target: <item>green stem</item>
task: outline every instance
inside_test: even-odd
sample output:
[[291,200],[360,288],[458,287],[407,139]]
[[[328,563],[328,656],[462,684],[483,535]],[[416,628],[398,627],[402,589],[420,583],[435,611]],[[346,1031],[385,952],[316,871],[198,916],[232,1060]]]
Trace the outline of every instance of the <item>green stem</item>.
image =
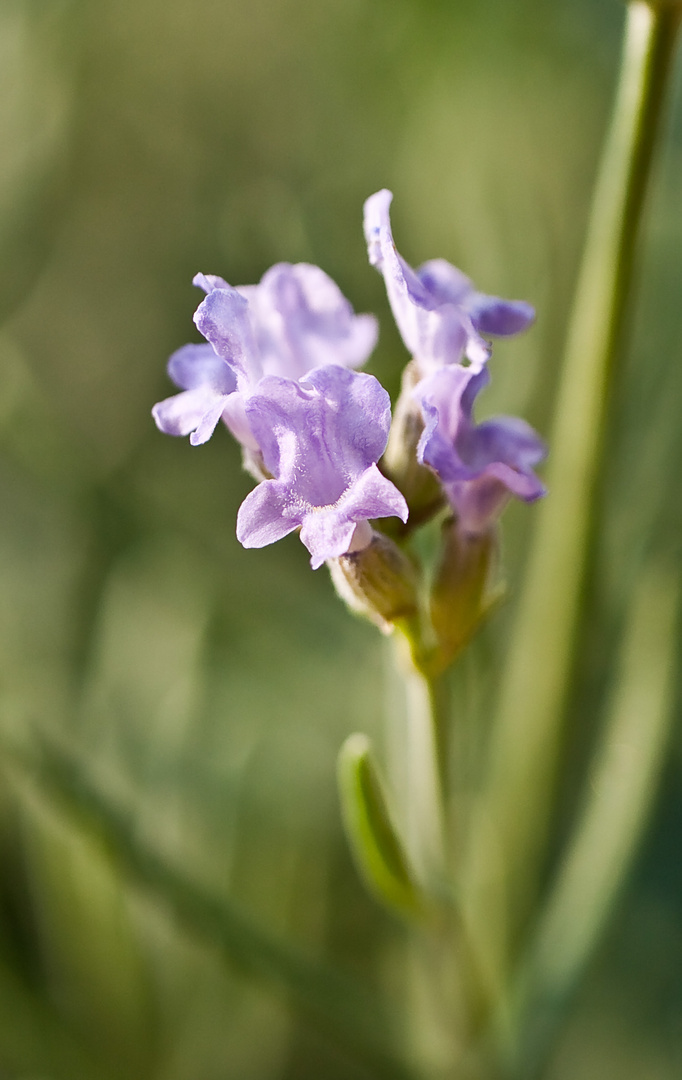
[[678,655],[676,628],[680,596],[679,572],[654,563],[642,573],[632,602],[621,651],[619,669],[602,737],[584,796],[582,812],[519,977],[513,1004],[515,1016],[511,1029],[521,1037],[512,1052],[520,1077],[534,1076],[534,1064],[541,1062],[564,1006],[595,945],[632,862],[650,810],[670,733]]
[[629,300],[634,255],[664,101],[672,67],[682,6],[656,8],[640,0],[629,3],[621,81],[597,186],[561,378],[548,473],[549,496],[539,512],[524,592],[521,598],[493,736],[489,782],[482,798],[481,829],[474,829],[472,859],[477,865],[471,881],[469,900],[473,935],[498,942],[487,957],[494,986],[503,978],[510,949],[523,922],[535,890],[547,834],[562,727],[576,645],[595,514],[595,505],[614,369]]
[[450,749],[450,727],[452,720],[450,713],[450,695],[446,678],[442,675],[423,677],[433,735],[435,766],[439,787],[438,794],[444,825],[444,841],[447,846],[448,836],[447,822],[450,788],[449,771]]
[[402,718],[396,700],[391,702],[389,734],[395,746],[393,786],[400,807],[402,832],[409,859],[423,892],[432,900],[435,918],[417,929],[405,942],[406,995],[405,1000],[405,1032],[412,1059],[420,1061],[425,1075],[442,1077],[459,1076],[470,1020],[464,982],[475,982],[474,966],[462,934],[461,920],[451,882],[451,855],[448,832],[449,690],[446,677],[431,674],[428,651],[422,648],[423,627],[400,625],[394,656],[402,697]]
[[405,754],[406,779],[405,816],[408,850],[425,888],[440,890],[445,879],[447,862],[446,849],[447,736],[448,722],[444,689],[440,680],[431,678],[400,654],[397,658],[404,682],[406,707]]

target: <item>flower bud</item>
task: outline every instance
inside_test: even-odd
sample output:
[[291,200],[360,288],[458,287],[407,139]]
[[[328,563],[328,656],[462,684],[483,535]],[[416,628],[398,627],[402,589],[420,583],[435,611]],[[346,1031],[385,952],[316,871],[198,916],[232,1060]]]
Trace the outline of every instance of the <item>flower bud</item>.
[[493,606],[501,598],[505,586],[493,584],[497,561],[497,534],[495,528],[479,535],[471,535],[460,530],[456,521],[451,518],[444,522],[440,562],[437,568],[431,594],[431,619],[438,643],[438,666],[442,670],[449,666],[459,653],[469,642]]
[[434,473],[417,460],[417,449],[424,427],[420,403],[414,398],[413,390],[423,376],[418,365],[413,359],[406,367],[403,374],[401,393],[396,403],[387,447],[381,462],[382,471],[395,484],[405,497],[410,511],[408,527],[417,525],[431,517],[443,503],[442,489]]
[[389,633],[396,619],[413,617],[417,610],[418,575],[414,565],[395,543],[385,535],[374,532],[370,543],[361,549],[328,561],[331,577],[338,593],[352,610],[370,619],[385,633]]

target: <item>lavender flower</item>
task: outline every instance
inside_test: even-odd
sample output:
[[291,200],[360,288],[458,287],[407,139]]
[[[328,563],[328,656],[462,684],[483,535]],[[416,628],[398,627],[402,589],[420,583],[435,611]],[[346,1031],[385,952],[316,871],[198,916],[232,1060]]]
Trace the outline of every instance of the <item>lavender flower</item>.
[[530,503],[545,494],[544,486],[531,468],[546,457],[545,444],[529,425],[519,418],[498,417],[477,425],[472,416],[475,397],[490,381],[488,368],[479,371],[456,364],[441,368],[420,382],[414,392],[421,405],[426,424],[418,446],[418,461],[431,467],[439,477],[448,498],[457,515],[460,530],[471,535],[481,535],[492,525],[511,495]]
[[405,345],[419,363],[423,374],[440,366],[460,362],[464,356],[479,370],[490,355],[490,347],[481,334],[509,336],[526,329],[535,318],[532,306],[522,301],[507,301],[477,292],[469,278],[445,260],[438,259],[425,263],[415,271],[401,257],[393,242],[389,212],[393,193],[383,188],[367,200],[364,209],[364,225],[370,263],[382,272],[392,310]]
[[247,497],[238,511],[237,537],[245,547],[260,548],[301,527],[301,539],[311,554],[311,565],[315,570],[325,561],[368,546],[373,536],[368,519],[395,515],[405,521],[409,512],[403,496],[375,465],[385,448],[390,424],[390,403],[388,395],[373,376],[356,373],[339,366],[325,366],[310,373],[299,383],[276,376],[265,376],[246,402],[246,414],[253,433],[260,446],[266,468],[274,479],[263,480]]
[[157,404],[152,412],[159,429],[171,435],[190,435],[193,446],[208,441],[220,418],[248,451],[259,449],[246,419],[245,402],[264,376],[277,375],[297,380],[319,365],[332,364],[353,368],[365,362],[376,344],[377,326],[373,315],[356,315],[334,282],[318,266],[281,263],[268,270],[258,285],[233,287],[219,277],[198,274],[193,281],[208,294],[195,313],[194,322],[210,344],[186,346],[171,356],[168,369],[170,377],[184,392]]
[[237,377],[234,370],[215,353],[210,344],[189,345],[182,347],[170,356],[167,369],[170,378],[183,392],[156,404],[151,412],[160,430],[167,434],[179,436],[190,435],[191,445],[200,445],[209,439],[221,417],[241,445],[253,451],[258,449],[248,426],[241,397],[237,389]]

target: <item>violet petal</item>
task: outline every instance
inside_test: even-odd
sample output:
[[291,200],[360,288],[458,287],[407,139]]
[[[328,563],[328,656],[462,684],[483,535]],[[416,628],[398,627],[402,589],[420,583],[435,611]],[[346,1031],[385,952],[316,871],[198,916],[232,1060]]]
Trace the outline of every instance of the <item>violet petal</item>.
[[176,385],[184,389],[182,393],[156,404],[151,412],[158,426],[165,434],[184,435],[192,433],[190,441],[194,445],[200,445],[210,438],[220,418],[225,404],[236,388],[236,376],[224,360],[217,356],[209,344],[191,345],[182,346],[168,360],[168,374]]
[[[221,415],[223,398],[218,398],[209,388],[199,388],[180,393],[156,404],[152,410],[152,414],[159,429],[166,434],[177,436],[185,436],[201,427],[204,442],[210,437]],[[209,425],[211,430],[206,435]]]
[[416,274],[436,304],[460,304],[474,292],[472,281],[461,271],[446,260],[441,258],[437,258],[426,262],[417,268]]
[[206,275],[202,273],[197,273],[193,279],[192,283],[196,286],[203,289],[207,294],[211,292],[215,289],[230,289],[229,284],[223,279],[216,275]]
[[229,364],[234,370],[240,383],[248,386],[254,383],[261,373],[246,299],[235,288],[214,288],[202,301],[194,315],[194,321],[200,331],[213,347],[215,353]]
[[288,514],[289,502],[286,485],[277,480],[264,480],[249,494],[238,510],[236,536],[245,548],[260,548],[275,542],[295,530],[300,524],[299,515],[292,517]]
[[311,553],[311,567],[316,570],[327,559],[338,557],[348,551],[357,523],[385,516],[397,516],[405,523],[409,512],[405,499],[395,486],[383,476],[376,465],[371,465],[341,497],[335,506],[309,513],[305,516],[301,530],[301,540]]
[[512,336],[525,330],[534,322],[535,316],[534,308],[529,304],[523,301],[509,301],[475,292],[466,305],[476,328],[482,333],[497,336]]
[[328,364],[356,367],[365,362],[375,346],[378,332],[376,320],[371,315],[355,315],[349,302],[332,279],[318,267],[306,263],[297,264],[279,263],[268,270],[258,286],[239,289],[249,300],[253,324],[264,373],[299,379],[315,367]]
[[218,394],[231,394],[236,388],[236,377],[234,372],[224,360],[217,356],[210,344],[188,344],[175,351],[169,359],[167,367],[168,375],[177,386],[185,390],[192,390],[204,387]]
[[487,369],[477,372],[454,365],[440,370],[422,381],[414,390],[421,403],[426,425],[417,450],[420,462],[428,465],[437,473],[464,529],[471,532],[481,531],[490,525],[511,495],[532,502],[546,492],[532,468],[547,455],[545,444],[527,423],[517,418],[499,417],[476,426],[472,414],[475,396],[490,381]]
[[469,278],[442,258],[431,260],[414,271],[399,254],[393,241],[389,211],[392,195],[384,188],[370,197],[365,204],[364,224],[370,262],[382,272],[393,314],[407,348],[426,371],[446,364],[459,363],[464,354],[477,367],[484,366],[490,354],[490,347],[481,333],[510,335],[526,328],[534,317],[532,306],[519,301],[507,301],[476,292]]
[[259,451],[259,446],[252,432],[246,415],[244,398],[241,393],[236,392],[225,398],[221,418],[234,438],[246,449],[255,452]]
[[226,397],[221,397],[216,400],[214,404],[204,415],[197,426],[195,431],[191,433],[190,438],[191,445],[196,446],[201,445],[208,441],[212,435],[221,417],[226,404],[229,399]]
[[[254,539],[280,535],[274,518],[280,515],[281,536],[300,524],[301,538],[311,552],[313,568],[347,551],[357,523],[371,518],[396,515],[406,520],[408,509],[400,492],[379,471],[375,464],[385,448],[390,424],[390,400],[375,378],[337,366],[327,366],[313,370],[301,384],[275,376],[264,377],[255,393],[246,401],[246,414],[253,433],[260,446],[266,467],[275,480],[265,481],[269,494],[260,496],[258,503],[245,502],[238,537],[246,536],[251,547],[256,545]],[[251,515],[254,505],[260,514],[255,525]]]
[[399,254],[393,241],[389,211],[392,195],[391,191],[384,189],[369,197],[364,206],[364,226],[370,263],[383,273],[390,306],[406,347],[414,357],[423,362],[440,363],[455,362],[460,359],[466,339],[459,318],[450,318],[447,327],[441,326],[441,320],[435,310],[438,305],[414,271]]

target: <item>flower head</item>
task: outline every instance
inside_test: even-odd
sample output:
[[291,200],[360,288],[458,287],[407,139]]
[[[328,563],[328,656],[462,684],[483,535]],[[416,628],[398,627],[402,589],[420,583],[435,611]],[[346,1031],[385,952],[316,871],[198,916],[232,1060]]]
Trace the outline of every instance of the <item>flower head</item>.
[[418,447],[418,459],[435,471],[457,516],[460,530],[473,535],[484,533],[493,524],[511,495],[530,503],[545,494],[544,486],[532,470],[546,455],[545,444],[530,426],[520,419],[512,417],[498,417],[476,425],[472,415],[475,396],[488,384],[490,377],[487,368],[479,371],[453,364],[440,369],[420,382],[414,392],[421,404],[425,425]]
[[509,336],[528,328],[534,318],[533,308],[525,302],[504,300],[478,292],[468,277],[443,259],[432,260],[414,270],[399,254],[393,241],[389,210],[393,193],[384,188],[367,199],[364,209],[364,225],[370,263],[378,268],[384,276],[389,301],[405,345],[419,363],[424,373],[446,364],[458,363],[465,357],[479,370],[489,358],[490,348],[482,334]]
[[246,417],[245,401],[265,375],[276,375],[297,380],[319,365],[335,364],[353,368],[365,362],[376,344],[377,326],[373,315],[357,315],[336,285],[320,268],[307,264],[278,264],[267,271],[258,285],[233,287],[217,276],[198,274],[193,281],[207,293],[193,319],[209,344],[188,346],[173,354],[169,362],[169,375],[184,392],[157,404],[152,412],[159,428],[168,434],[190,434],[193,445],[206,442],[221,417],[237,439],[250,451],[258,448]]
[[245,547],[264,547],[300,527],[302,541],[310,552],[313,568],[371,541],[369,519],[395,515],[406,521],[408,510],[403,496],[380,472],[376,464],[386,445],[390,423],[390,402],[387,394],[374,377],[337,366],[318,367],[299,383],[276,376],[265,376],[245,404],[248,421],[262,451],[264,462],[273,479],[264,480],[249,494],[238,511],[237,537]]

